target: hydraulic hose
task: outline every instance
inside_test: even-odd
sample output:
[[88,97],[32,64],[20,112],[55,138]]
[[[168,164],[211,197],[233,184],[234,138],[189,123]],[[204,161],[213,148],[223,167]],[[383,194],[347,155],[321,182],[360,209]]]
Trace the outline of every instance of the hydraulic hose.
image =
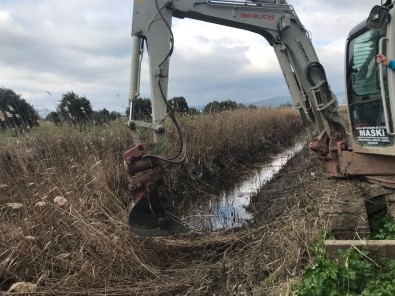
[[[155,158],[159,159],[166,162],[175,163],[179,163],[183,162],[186,156],[186,146],[184,142],[183,134],[178,122],[174,114],[174,111],[168,103],[161,84],[159,77],[158,78],[158,85],[161,95],[161,96],[165,103],[168,111],[168,115],[173,122],[176,128],[180,141],[180,148],[178,152],[174,157],[168,158],[162,157],[157,155],[149,154],[145,155],[144,158],[148,157]],[[158,12],[170,33],[170,45],[169,52],[163,60],[158,67],[164,64],[171,56],[173,52],[174,48],[174,36],[170,25],[164,17],[160,7],[159,8],[158,0],[155,0],[155,4]],[[179,156],[183,153],[181,159],[176,160]]]

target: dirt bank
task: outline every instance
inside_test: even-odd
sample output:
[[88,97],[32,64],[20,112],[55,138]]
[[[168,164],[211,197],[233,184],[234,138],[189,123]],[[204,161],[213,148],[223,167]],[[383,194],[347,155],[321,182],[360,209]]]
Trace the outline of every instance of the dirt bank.
[[370,196],[372,187],[357,179],[338,180],[325,178],[319,161],[314,153],[306,148],[296,156],[254,197],[250,210],[255,213],[255,222],[248,228],[216,233],[204,236],[157,239],[146,243],[161,245],[165,264],[164,270],[180,284],[178,292],[182,295],[284,295],[289,292],[290,286],[314,261],[310,252],[310,245],[322,235],[328,232],[339,238],[355,238],[362,237],[370,231],[365,211],[365,200]]
[[[306,148],[286,165],[275,178],[266,185],[254,199],[251,209],[256,217],[254,224],[247,228],[210,234],[204,236],[150,239],[145,240],[146,248],[161,248],[160,258],[162,259],[161,271],[156,282],[149,284],[161,288],[155,293],[162,295],[285,295],[291,285],[315,259],[310,256],[309,246],[328,228],[328,213],[335,211],[340,199],[349,198],[357,194],[363,194],[363,187],[359,180],[330,180],[325,177],[315,154]],[[362,218],[355,212],[357,220]]]

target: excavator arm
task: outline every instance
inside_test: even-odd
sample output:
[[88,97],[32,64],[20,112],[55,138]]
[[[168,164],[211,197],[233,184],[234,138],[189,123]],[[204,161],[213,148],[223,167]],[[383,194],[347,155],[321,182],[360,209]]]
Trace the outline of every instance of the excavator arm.
[[[161,178],[161,168],[157,156],[145,151],[145,145],[139,142],[136,131],[138,127],[153,129],[155,141],[159,142],[165,133],[163,121],[168,115],[172,118],[181,134],[175,119],[167,105],[167,99],[169,72],[169,61],[174,48],[174,37],[172,31],[172,17],[188,18],[241,29],[260,34],[273,47],[291,95],[294,105],[300,112],[309,140],[309,147],[315,151],[324,164],[327,175],[337,177],[345,176],[338,158],[350,147],[344,119],[337,111],[337,101],[328,83],[324,69],[319,61],[308,32],[299,19],[293,7],[283,0],[134,0],[132,24],[133,46],[129,100],[131,107],[129,125],[136,139],[136,146],[125,153],[124,158],[132,190],[133,200],[129,209],[129,222],[135,232],[145,235],[164,235],[183,232],[187,230],[179,220],[165,212],[160,204],[157,186]],[[145,47],[148,52],[152,110],[152,123],[136,120],[134,113],[134,106],[139,94],[141,63]],[[313,120],[319,133],[316,137],[313,137],[308,116]],[[182,161],[182,151],[168,161]],[[146,204],[141,210],[138,204]],[[182,143],[181,151],[185,148]]]
[[[137,121],[131,116],[130,122],[132,126],[149,127],[153,129],[158,138],[163,134],[163,121],[167,114],[166,102],[169,72],[169,61],[174,45],[174,39],[171,29],[172,17],[189,18],[254,32],[264,37],[274,49],[283,74],[288,86],[295,107],[299,109],[307,131],[309,139],[314,140],[305,114],[310,114],[321,134],[320,139],[326,139],[310,144],[325,158],[328,152],[322,143],[333,137],[342,141],[346,140],[345,123],[343,119],[337,112],[337,101],[328,84],[324,69],[320,63],[311,41],[309,34],[301,23],[292,6],[287,4],[286,0],[261,0],[251,1],[165,0],[139,1],[135,0],[134,4],[133,21],[133,50],[131,84],[129,99],[132,106],[139,94],[139,86],[142,50],[142,44],[146,43],[148,50],[151,87],[152,115],[152,124]],[[331,175],[336,175],[337,171],[333,171]]]

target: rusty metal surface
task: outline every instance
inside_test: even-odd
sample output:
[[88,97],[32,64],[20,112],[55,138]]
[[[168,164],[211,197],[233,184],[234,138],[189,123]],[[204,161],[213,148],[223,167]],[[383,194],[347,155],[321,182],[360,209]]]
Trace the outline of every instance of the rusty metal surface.
[[315,139],[308,144],[309,148],[317,153],[318,157],[322,162],[325,173],[328,177],[344,177],[344,175],[341,171],[339,167],[339,157],[342,153],[342,151],[346,150],[346,145],[345,141],[341,138],[341,134],[335,132],[332,136],[328,136],[324,131]]
[[386,188],[388,188],[395,189],[395,176],[383,176],[377,177],[371,176],[369,177],[365,177],[366,181],[370,183],[377,184]]
[[129,181],[129,188],[130,192],[133,197],[133,201],[132,202],[135,206],[139,201],[148,190],[151,184],[157,185],[161,182],[162,178],[163,172],[162,168],[159,162],[151,159],[144,159],[144,146],[141,144],[133,147],[124,153],[123,157],[124,161],[124,165],[127,172],[127,176]]
[[[358,153],[354,151],[348,151],[345,142],[341,140],[339,135],[335,133],[331,136],[329,136],[325,133],[321,133],[318,137],[309,143],[309,148],[316,152],[323,165],[326,175],[330,177],[366,176],[395,176],[395,155],[386,155],[362,153]],[[378,183],[383,183],[394,188],[395,185],[391,185],[392,183],[387,181],[384,179],[380,179],[375,181]]]
[[362,154],[348,151],[342,151],[339,157],[339,166],[341,173],[345,176],[395,176],[395,157],[388,156],[382,155]]
[[179,219],[173,215],[165,211],[160,199],[159,190],[159,186],[163,179],[163,169],[158,159],[149,157],[144,152],[144,143],[134,146],[123,154],[124,164],[129,182],[129,192],[131,199],[128,208],[128,223],[134,233],[144,236],[163,236],[189,232],[189,228]]

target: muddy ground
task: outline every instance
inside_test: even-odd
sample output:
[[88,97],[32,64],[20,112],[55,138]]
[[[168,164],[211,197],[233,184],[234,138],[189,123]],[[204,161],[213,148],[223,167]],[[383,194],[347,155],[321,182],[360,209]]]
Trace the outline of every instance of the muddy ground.
[[151,282],[147,296],[153,292],[151,288],[156,287],[154,295],[288,295],[291,286],[303,273],[305,269],[315,263],[310,251],[310,245],[318,240],[321,236],[330,232],[337,238],[350,238],[363,236],[369,231],[364,206],[364,198],[368,194],[363,182],[357,179],[349,180],[337,180],[327,179],[324,175],[319,161],[314,153],[305,148],[296,156],[254,197],[250,209],[255,215],[255,221],[248,227],[203,235],[199,234],[169,238],[158,238],[145,240],[146,248],[162,249],[158,257],[162,259],[157,281]]

